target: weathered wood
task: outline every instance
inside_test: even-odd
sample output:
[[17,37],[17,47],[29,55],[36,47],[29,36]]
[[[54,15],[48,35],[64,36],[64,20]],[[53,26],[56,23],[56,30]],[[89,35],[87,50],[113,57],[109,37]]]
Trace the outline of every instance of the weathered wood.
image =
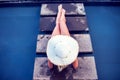
[[[62,4],[64,9],[66,10],[66,15],[85,15],[85,11],[83,3],[71,3],[67,4]],[[57,15],[58,9],[58,5],[60,4],[42,4],[40,15]]]
[[[79,45],[79,52],[82,53],[92,53],[93,51],[92,44],[91,43],[91,39],[89,34],[72,34],[74,35],[70,35],[77,40]],[[39,53],[45,53],[46,51],[46,49],[48,41],[49,40],[51,35],[38,35],[38,37],[37,41],[38,39],[37,44],[36,52]]]
[[[78,58],[79,62],[79,67],[77,71],[77,72],[72,74],[74,80],[97,80],[98,79],[97,74],[95,63],[94,57],[80,57]],[[46,57],[42,58],[44,57],[37,57],[35,60],[34,68],[34,72],[33,79],[36,80],[50,80],[50,78],[52,75],[53,74],[48,74],[49,69],[47,63],[47,58]],[[66,72],[63,74],[65,75],[68,73]],[[59,77],[57,77],[57,80],[59,80]]]
[[[68,21],[66,23],[69,30],[70,31],[88,31],[89,30],[88,27],[86,17],[66,17],[66,21]],[[53,31],[53,30],[55,26],[55,17],[41,17],[40,20],[40,31]]]

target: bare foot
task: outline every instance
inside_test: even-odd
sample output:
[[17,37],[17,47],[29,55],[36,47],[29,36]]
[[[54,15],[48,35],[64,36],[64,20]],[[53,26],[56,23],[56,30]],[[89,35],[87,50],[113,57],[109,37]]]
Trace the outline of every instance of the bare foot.
[[62,12],[62,5],[61,3],[58,7],[58,11],[56,20],[56,24],[59,24],[60,23],[60,19]]
[[61,15],[60,22],[65,22],[66,24],[65,12],[66,12],[65,9],[62,9],[62,14]]
[[62,5],[61,3],[58,7],[58,13],[60,11],[61,13],[62,9]]

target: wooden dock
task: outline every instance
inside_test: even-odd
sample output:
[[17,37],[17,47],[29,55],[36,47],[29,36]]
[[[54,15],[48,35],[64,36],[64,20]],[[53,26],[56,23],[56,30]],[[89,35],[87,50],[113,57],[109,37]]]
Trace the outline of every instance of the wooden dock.
[[[87,22],[86,14],[85,10],[84,5],[83,3],[70,3],[68,4],[64,3],[62,7],[66,9],[66,13],[67,25],[72,37],[78,41],[80,49],[79,50],[79,55],[84,54],[84,56],[78,56],[79,62],[79,67],[76,73],[71,72],[73,73],[68,74],[69,72],[69,71],[73,70],[73,69],[69,67],[65,70],[69,70],[67,71],[59,72],[52,74],[49,73],[50,70],[49,69],[47,63],[47,57],[36,57],[35,61],[34,68],[33,80],[97,80],[98,78],[97,73],[94,56],[92,55],[93,53],[93,49],[91,40],[89,32],[89,28]],[[39,31],[42,32],[48,32],[52,33],[53,30],[55,26],[55,20],[57,13],[57,6],[60,4],[43,4],[41,5],[40,16],[41,16],[40,21],[40,27]],[[46,54],[46,49],[47,43],[51,36],[51,34],[38,34],[37,42],[36,53],[40,55],[44,54],[42,53]],[[91,56],[85,56],[85,54],[88,54],[89,52]],[[57,71],[57,69],[53,69],[56,71]]]

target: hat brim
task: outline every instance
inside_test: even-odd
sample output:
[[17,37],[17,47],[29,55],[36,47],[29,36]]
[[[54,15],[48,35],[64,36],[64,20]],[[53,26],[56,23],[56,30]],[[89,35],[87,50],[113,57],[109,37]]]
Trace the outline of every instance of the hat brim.
[[[78,44],[76,40],[69,36],[59,35],[53,37],[48,41],[47,50],[47,56],[48,58],[53,64],[58,65],[68,65],[75,61],[76,57],[77,59],[79,48]],[[70,52],[68,56],[69,57],[63,58],[61,58],[56,55],[54,51],[54,47],[57,43],[61,42],[61,41],[66,44],[68,44],[69,47],[70,46],[71,51]],[[63,46],[63,48],[66,48],[67,46]]]

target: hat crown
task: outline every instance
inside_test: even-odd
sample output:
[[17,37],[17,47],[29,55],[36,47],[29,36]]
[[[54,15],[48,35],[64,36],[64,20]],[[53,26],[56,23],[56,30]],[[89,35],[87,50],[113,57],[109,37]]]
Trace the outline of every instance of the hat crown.
[[56,53],[56,57],[57,56],[60,58],[67,58],[67,54],[68,54],[64,49],[60,49],[59,52]]
[[69,50],[70,49],[66,49],[69,48],[64,45],[67,45],[61,42],[60,41],[57,45],[56,43],[55,50],[56,56],[58,56],[60,58],[67,58]]

